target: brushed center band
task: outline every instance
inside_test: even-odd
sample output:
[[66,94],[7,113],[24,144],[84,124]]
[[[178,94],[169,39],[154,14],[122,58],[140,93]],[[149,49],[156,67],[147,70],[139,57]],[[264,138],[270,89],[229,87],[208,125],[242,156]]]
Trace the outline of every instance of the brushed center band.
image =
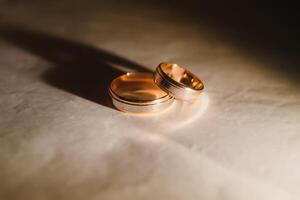
[[176,64],[162,63],[160,63],[156,69],[155,73],[154,74],[154,80],[157,85],[162,89],[166,91],[171,92],[169,93],[175,97],[175,98],[187,101],[192,101],[196,100],[204,88],[204,86],[201,80],[195,75],[186,69]]

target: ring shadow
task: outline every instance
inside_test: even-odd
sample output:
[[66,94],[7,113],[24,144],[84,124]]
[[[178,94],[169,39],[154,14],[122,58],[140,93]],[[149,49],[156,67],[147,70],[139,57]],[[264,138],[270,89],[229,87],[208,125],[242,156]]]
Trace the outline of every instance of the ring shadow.
[[10,42],[55,64],[55,67],[48,70],[42,75],[42,79],[47,83],[55,87],[102,105],[108,107],[113,108],[107,90],[111,81],[116,77],[127,72],[115,67],[116,66],[125,67],[134,71],[146,72],[150,72],[150,70],[143,66],[114,54],[109,52],[86,44],[82,44],[68,39],[41,32],[19,27],[0,27],[0,37],[1,37]]

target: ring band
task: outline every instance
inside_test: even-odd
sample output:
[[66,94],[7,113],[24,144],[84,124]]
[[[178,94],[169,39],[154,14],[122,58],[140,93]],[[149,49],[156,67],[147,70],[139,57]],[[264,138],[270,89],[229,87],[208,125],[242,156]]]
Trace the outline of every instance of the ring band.
[[113,80],[109,88],[109,93],[111,97],[113,105],[118,109],[122,111],[134,113],[150,113],[160,111],[165,109],[169,107],[174,101],[174,97],[167,92],[163,90],[155,84],[152,73],[127,73],[120,76]]
[[195,75],[186,69],[176,64],[164,63],[160,63],[156,69],[155,73],[154,74],[154,80],[157,85],[164,90],[167,91],[176,98],[187,101],[192,101],[196,100],[204,88],[204,86],[201,80]]

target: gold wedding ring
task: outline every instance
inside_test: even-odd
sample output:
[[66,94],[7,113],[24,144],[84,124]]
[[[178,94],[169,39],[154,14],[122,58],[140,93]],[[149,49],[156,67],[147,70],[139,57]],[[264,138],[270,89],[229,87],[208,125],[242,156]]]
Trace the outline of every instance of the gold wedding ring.
[[204,86],[201,80],[195,75],[186,69],[176,64],[162,63],[160,63],[156,69],[154,76],[155,83],[161,88],[166,91],[167,91],[177,99],[179,99],[187,101],[192,101],[196,100],[204,88]]
[[122,111],[136,113],[148,113],[160,111],[165,109],[169,107],[173,103],[174,97],[169,94],[169,92],[163,90],[155,84],[152,73],[127,73],[114,79],[111,83],[109,89],[109,93],[112,99],[113,105],[118,109]]
[[196,100],[204,88],[202,81],[195,75],[186,69],[176,64],[164,63],[159,64],[154,73],[127,73],[116,78],[111,83],[109,89],[109,93],[111,97],[113,105],[118,109],[122,111],[134,113],[148,113],[161,111],[169,107],[173,102],[175,98],[181,100],[192,102]]

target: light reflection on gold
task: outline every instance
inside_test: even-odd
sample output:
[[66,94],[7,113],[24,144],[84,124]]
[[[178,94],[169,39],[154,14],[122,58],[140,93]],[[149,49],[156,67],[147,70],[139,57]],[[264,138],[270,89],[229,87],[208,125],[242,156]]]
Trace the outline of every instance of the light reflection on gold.
[[113,105],[118,109],[125,112],[129,112],[137,114],[156,112],[162,111],[172,105],[174,98],[166,92],[158,87],[155,83],[153,79],[153,75],[150,73],[127,73],[114,79],[111,83],[109,89],[109,93],[112,99]]
[[163,72],[171,78],[183,86],[187,86],[192,89],[197,90],[203,90],[204,86],[201,80],[196,77],[198,76],[196,76],[189,71],[184,68],[183,68],[176,64],[162,63],[161,62],[160,66]]

